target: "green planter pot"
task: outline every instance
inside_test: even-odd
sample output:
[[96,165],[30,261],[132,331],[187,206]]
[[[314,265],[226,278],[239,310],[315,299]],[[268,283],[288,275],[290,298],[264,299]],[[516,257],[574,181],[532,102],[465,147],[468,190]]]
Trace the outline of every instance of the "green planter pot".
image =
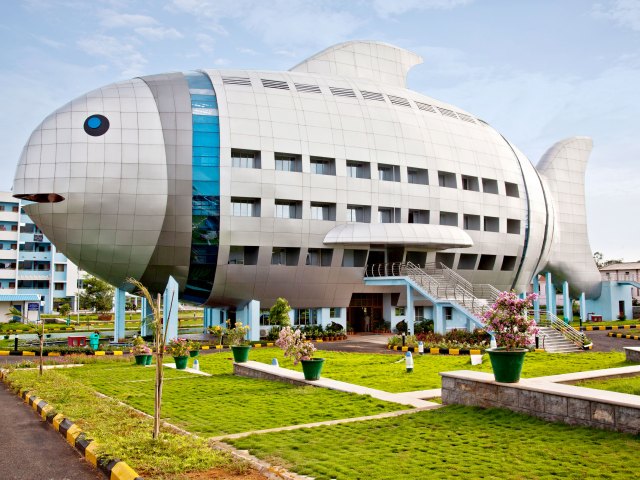
[[151,365],[153,360],[153,356],[152,354],[148,354],[146,355],[145,356],[145,365]]
[[306,380],[319,380],[320,376],[325,360],[326,359],[320,358],[313,358],[308,360],[301,360],[304,376]]
[[193,350],[195,351],[190,351],[190,357],[195,357],[199,355],[199,350]]
[[249,352],[251,347],[250,345],[232,345],[231,348],[233,353],[234,361],[237,363],[243,363],[248,361]]
[[187,368],[187,364],[188,360],[191,357],[187,356],[180,356],[176,357],[174,356],[175,365],[177,370],[183,370]]
[[147,355],[136,355],[134,356],[135,360],[135,364],[143,366],[146,365],[146,359]]
[[515,383],[519,382],[521,372],[525,356],[528,350],[524,349],[507,350],[503,347],[500,347],[492,349],[488,349],[491,363],[494,374],[495,380],[502,383]]

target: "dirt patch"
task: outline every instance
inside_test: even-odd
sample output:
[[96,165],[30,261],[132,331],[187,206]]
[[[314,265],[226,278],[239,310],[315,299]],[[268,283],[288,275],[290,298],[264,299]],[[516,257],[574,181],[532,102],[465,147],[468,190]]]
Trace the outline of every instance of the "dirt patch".
[[240,479],[247,480],[263,480],[266,478],[254,469],[248,469],[241,472],[234,472],[224,469],[216,468],[205,471],[186,473],[182,478],[186,480],[203,480],[207,479],[228,480],[235,480]]

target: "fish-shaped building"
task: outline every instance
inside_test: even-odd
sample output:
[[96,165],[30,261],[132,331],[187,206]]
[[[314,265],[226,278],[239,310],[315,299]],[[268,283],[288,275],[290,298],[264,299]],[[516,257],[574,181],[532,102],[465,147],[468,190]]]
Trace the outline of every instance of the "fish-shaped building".
[[[592,144],[590,139],[576,136],[553,145],[534,168],[528,158],[489,124],[464,110],[406,88],[407,71],[423,61],[417,54],[380,42],[354,41],[332,46],[286,71],[207,70],[144,76],[102,87],[76,99],[51,114],[36,129],[25,146],[17,168],[13,190],[16,197],[34,202],[24,209],[62,253],[87,271],[119,287],[130,276],[161,292],[170,275],[177,279],[182,299],[215,307],[239,309],[250,303],[267,308],[278,297],[285,297],[300,315],[299,323],[313,322],[318,316],[352,322],[389,320],[408,301],[405,287],[366,280],[409,273],[437,285],[478,286],[525,291],[537,273],[551,272],[558,281],[568,281],[574,297],[585,291],[587,298],[599,297],[601,284],[588,242],[584,195],[584,174]],[[426,309],[433,304],[428,295],[415,300]]]

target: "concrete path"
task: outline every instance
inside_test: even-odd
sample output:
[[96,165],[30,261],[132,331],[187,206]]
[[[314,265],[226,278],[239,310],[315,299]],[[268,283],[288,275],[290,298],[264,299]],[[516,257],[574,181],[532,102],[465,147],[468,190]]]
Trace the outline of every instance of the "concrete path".
[[[182,369],[181,371],[197,375],[205,376],[209,377],[213,375],[210,374],[200,370],[196,370],[192,368],[188,367],[189,368]],[[176,369],[176,367],[175,363],[163,363],[163,367],[169,368]],[[155,365],[147,365],[147,367],[150,367],[155,368]]]
[[104,476],[83,459],[52,426],[43,421],[16,395],[9,391],[5,385],[0,382],[0,443],[2,450],[0,457],[0,479],[7,480],[90,480],[104,479]]

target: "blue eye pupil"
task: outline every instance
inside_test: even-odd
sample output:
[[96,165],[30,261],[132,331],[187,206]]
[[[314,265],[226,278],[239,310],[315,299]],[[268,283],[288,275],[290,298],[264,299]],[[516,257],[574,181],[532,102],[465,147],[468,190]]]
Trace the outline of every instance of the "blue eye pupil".
[[94,129],[99,127],[100,126],[102,122],[100,118],[98,117],[92,117],[88,119],[87,124],[89,127]]

